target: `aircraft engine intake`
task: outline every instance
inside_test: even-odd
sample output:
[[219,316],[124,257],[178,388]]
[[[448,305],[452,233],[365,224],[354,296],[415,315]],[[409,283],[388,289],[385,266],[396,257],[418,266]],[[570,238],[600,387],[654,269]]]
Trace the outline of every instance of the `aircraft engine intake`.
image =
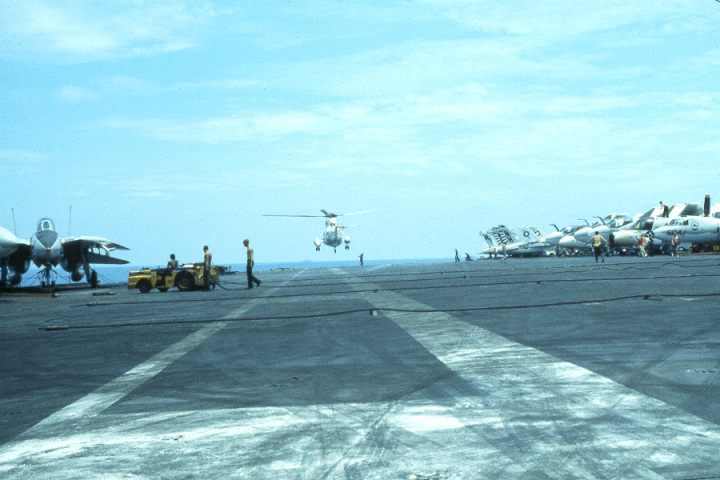
[[20,276],[28,271],[30,266],[31,260],[31,256],[30,252],[23,248],[16,250],[8,259],[7,264],[8,268],[14,272],[16,276]]

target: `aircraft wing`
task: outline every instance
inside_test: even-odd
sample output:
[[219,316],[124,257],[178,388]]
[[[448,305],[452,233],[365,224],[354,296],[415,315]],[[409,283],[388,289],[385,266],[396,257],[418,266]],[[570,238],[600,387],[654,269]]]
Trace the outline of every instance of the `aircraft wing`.
[[70,237],[62,239],[62,246],[65,257],[73,263],[79,262],[83,257],[81,252],[84,252],[89,263],[96,264],[126,264],[130,262],[109,256],[109,252],[116,250],[129,250],[129,248],[101,237],[87,236],[81,236],[79,237]]
[[63,246],[81,246],[87,248],[100,248],[108,251],[119,250],[129,250],[129,248],[101,237],[89,236],[81,236],[77,237],[72,237],[64,238],[62,241]]
[[117,258],[101,253],[89,252],[87,255],[88,262],[92,264],[104,264],[121,265],[128,264],[129,261],[122,259]]
[[16,237],[12,232],[1,227],[0,228],[0,259],[6,259],[15,254],[29,257],[31,254],[31,244],[29,240]]

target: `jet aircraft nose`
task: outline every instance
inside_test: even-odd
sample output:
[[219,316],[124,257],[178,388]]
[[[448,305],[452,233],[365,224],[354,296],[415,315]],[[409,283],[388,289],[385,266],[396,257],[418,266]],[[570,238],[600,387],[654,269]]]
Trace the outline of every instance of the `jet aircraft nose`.
[[638,241],[639,237],[639,233],[632,231],[621,231],[614,232],[614,242],[617,247],[632,247],[636,245]]
[[653,233],[656,238],[663,241],[671,241],[672,237],[676,230],[676,228],[669,226],[664,226],[653,230]]
[[545,241],[552,246],[558,245],[558,244],[562,237],[566,236],[560,232],[552,232],[554,233],[547,234],[545,237]]
[[589,243],[593,234],[592,228],[588,227],[583,227],[576,231],[574,235],[575,239],[580,242],[585,243]]
[[563,248],[574,248],[576,247],[578,242],[577,241],[573,235],[565,235],[559,240],[558,245]]
[[58,236],[57,232],[50,230],[41,231],[36,234],[37,239],[45,249],[49,250],[53,247],[57,240]]

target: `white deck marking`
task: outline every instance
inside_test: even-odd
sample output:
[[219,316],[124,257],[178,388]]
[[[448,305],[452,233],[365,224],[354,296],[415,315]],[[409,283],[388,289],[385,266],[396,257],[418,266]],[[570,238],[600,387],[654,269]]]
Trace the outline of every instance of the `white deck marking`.
[[[443,312],[429,313],[409,313],[381,312],[385,317],[391,319],[451,370],[469,387],[479,392],[478,396],[457,397],[455,404],[445,405],[435,411],[427,406],[420,410],[410,402],[401,404],[387,415],[386,423],[425,436],[432,434],[444,439],[447,431],[464,427],[483,431],[474,447],[486,448],[488,439],[500,432],[512,435],[522,432],[524,437],[522,470],[538,469],[551,476],[561,475],[576,478],[596,478],[607,475],[625,478],[664,478],[653,471],[686,466],[692,471],[698,464],[716,468],[720,447],[720,427],[681,409],[627,387],[599,374],[536,349],[516,342]],[[378,293],[358,293],[376,308],[429,309],[433,307],[378,287]],[[350,456],[343,462],[343,468],[363,459]],[[508,452],[500,448],[497,455],[517,455],[518,451]],[[418,468],[422,468],[422,457],[417,456]],[[403,457],[404,461],[411,465],[410,457]],[[344,276],[343,281],[350,281],[353,277]],[[373,286],[364,284],[363,290]],[[350,283],[355,290],[361,288]]]
[[[18,455],[27,455],[27,446],[23,444],[29,439],[53,436],[65,433],[71,429],[78,430],[81,424],[85,424],[139,387],[159,374],[174,362],[206,341],[212,336],[227,326],[227,322],[216,322],[208,325],[192,333],[111,381],[47,417],[18,436],[15,440],[0,447],[0,465],[8,462]],[[235,309],[222,318],[229,320],[239,318],[257,305],[264,297],[250,299],[245,305]],[[285,284],[300,275],[303,271],[299,271],[284,283]],[[276,289],[269,289],[269,295]],[[52,442],[59,443],[56,437]]]
[[49,416],[21,435],[36,435],[48,427],[63,422],[75,421],[79,419],[96,416],[120,400],[141,385],[156,376],[171,364],[204,342],[210,337],[226,326],[226,322],[208,325],[189,335],[113,380]]
[[[643,479],[707,477],[717,473],[720,428],[660,401],[645,396],[594,373],[440,312],[436,314],[384,314],[386,318],[367,316],[368,329],[390,317],[452,370],[449,375],[423,382],[423,388],[386,401],[330,404],[307,405],[288,401],[288,405],[222,409],[204,408],[187,411],[166,410],[163,400],[146,412],[129,414],[106,412],[78,428],[74,423],[59,424],[56,429],[16,443],[14,449],[0,449],[0,476],[5,480],[43,478],[66,480],[77,478],[163,478],[340,479],[406,479],[415,476],[445,480],[511,478],[588,478]],[[417,307],[422,304],[380,289],[377,294],[353,294],[377,306]],[[318,388],[313,378],[324,374],[324,365],[316,364],[301,388]],[[338,390],[349,378],[336,377]],[[364,373],[362,363],[354,373]],[[260,402],[266,390],[258,390]],[[387,342],[378,348],[393,348]],[[422,370],[411,374],[421,378]],[[369,361],[378,361],[370,352]]]

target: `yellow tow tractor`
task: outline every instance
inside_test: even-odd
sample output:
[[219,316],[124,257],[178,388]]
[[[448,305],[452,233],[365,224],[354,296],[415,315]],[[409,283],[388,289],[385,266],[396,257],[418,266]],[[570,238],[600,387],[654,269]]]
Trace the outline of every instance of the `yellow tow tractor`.
[[[166,292],[171,288],[175,287],[182,291],[187,291],[205,289],[204,268],[203,263],[196,263],[192,264],[185,264],[176,270],[161,268],[154,269],[148,268],[130,272],[128,278],[128,289],[137,289],[142,293],[147,293],[156,288],[161,292]],[[212,266],[209,273],[208,283],[208,287],[214,289],[219,280],[219,268]]]

